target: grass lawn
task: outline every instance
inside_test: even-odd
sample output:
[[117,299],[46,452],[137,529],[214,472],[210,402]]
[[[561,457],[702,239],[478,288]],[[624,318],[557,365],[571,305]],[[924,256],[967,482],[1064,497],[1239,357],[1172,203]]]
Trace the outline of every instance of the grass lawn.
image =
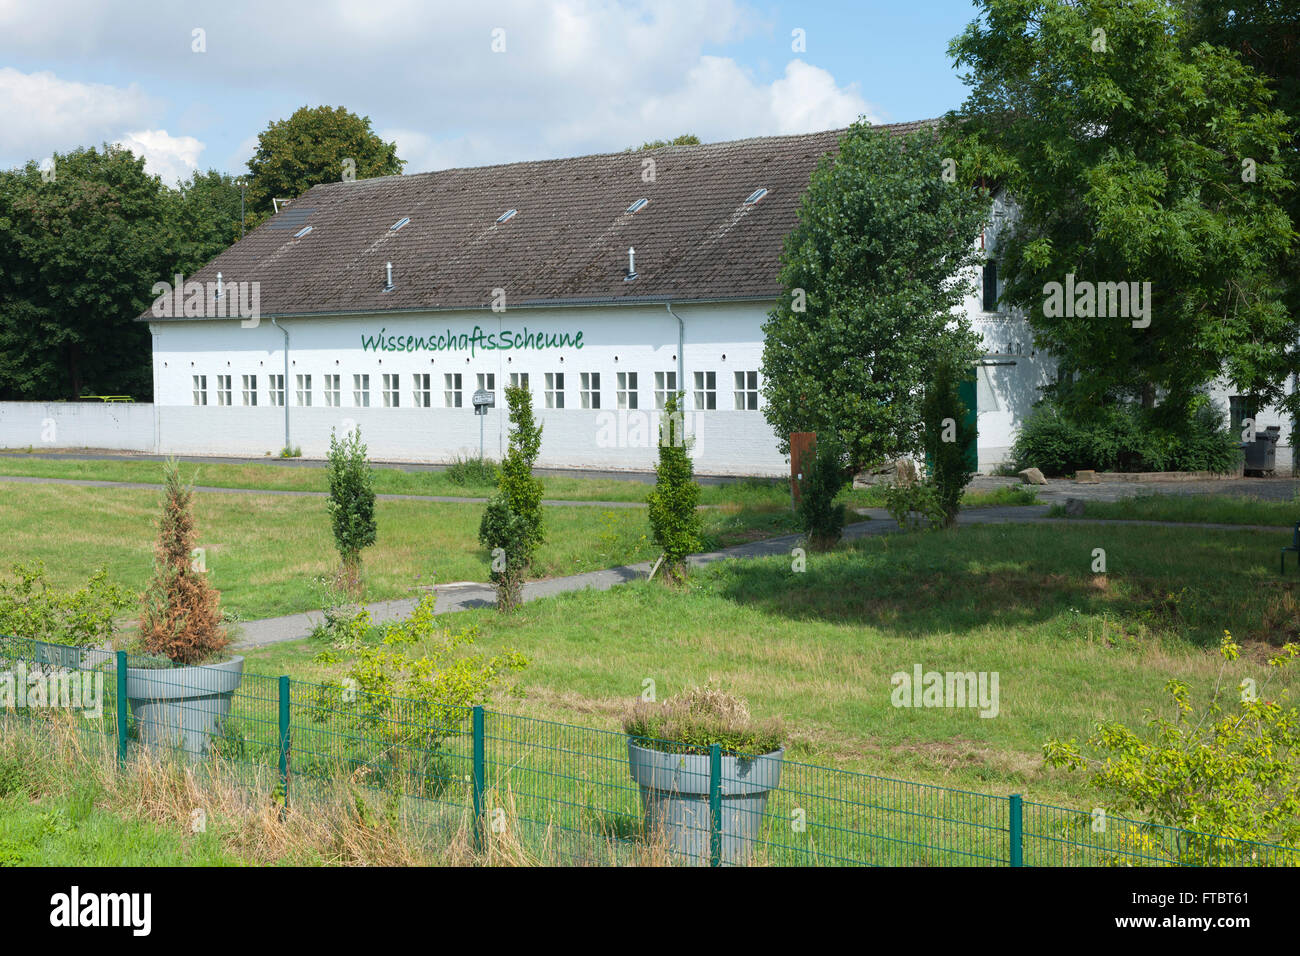
[[[187,482],[212,487],[327,492],[328,476],[325,468],[282,466],[269,461],[265,464],[181,463],[181,475]],[[132,460],[107,460],[45,459],[10,453],[0,454],[0,475],[108,481],[161,483],[162,467],[159,462]],[[442,471],[404,471],[395,467],[376,466],[376,493],[466,497],[487,497],[496,489],[490,484],[458,484]],[[643,502],[652,487],[641,481],[544,475],[542,479],[545,497],[553,500]],[[790,499],[789,479],[737,479],[724,485],[704,485],[701,494],[701,504],[755,509],[789,509]],[[1016,488],[968,495],[965,502],[968,506],[1034,504],[1033,490]],[[883,506],[884,498],[880,488],[846,490],[840,498],[853,507]]]
[[[1220,661],[1212,651],[1225,627],[1246,647],[1231,673],[1233,683],[1250,674],[1262,683],[1270,645],[1298,637],[1297,582],[1276,579],[1271,535],[1258,533],[1110,527],[977,526],[948,532],[868,539],[829,555],[810,555],[806,573],[793,573],[785,559],[734,562],[697,572],[683,591],[637,582],[603,594],[581,592],[527,604],[512,619],[477,610],[443,618],[447,627],[477,626],[482,651],[516,648],[532,660],[520,678],[525,700],[503,700],[496,709],[615,730],[622,710],[653,679],[659,698],[712,677],[749,699],[756,716],[781,716],[792,734],[791,759],[991,793],[1025,792],[1026,798],[1083,807],[1092,796],[1085,777],[1043,768],[1040,747],[1050,737],[1086,737],[1095,721],[1115,719],[1140,727],[1147,707],[1165,704],[1164,681],[1183,678],[1201,695],[1212,685]],[[998,671],[1000,703],[998,716],[983,719],[973,710],[894,708],[890,675],[918,665],[926,671]],[[334,672],[311,661],[320,647],[304,641],[249,652],[249,669],[313,680]],[[1091,574],[1092,551],[1106,549],[1109,574]]]
[[[1267,500],[1236,495],[1189,495],[1156,493],[1141,495],[1113,502],[1085,502],[1083,515],[1089,518],[1253,525],[1293,526],[1300,518],[1300,502]],[[1056,505],[1048,514],[1053,517],[1064,517],[1064,506]]]

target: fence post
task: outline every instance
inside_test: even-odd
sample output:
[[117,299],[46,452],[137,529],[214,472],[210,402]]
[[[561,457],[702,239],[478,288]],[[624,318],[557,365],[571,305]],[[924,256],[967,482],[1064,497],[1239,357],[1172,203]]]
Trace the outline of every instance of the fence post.
[[279,677],[279,714],[278,718],[279,734],[280,779],[283,796],[283,801],[280,813],[283,820],[289,804],[289,784],[291,757],[290,697],[290,677],[283,675]]
[[710,744],[710,776],[709,799],[710,831],[710,866],[717,867],[721,865],[722,847],[721,779],[722,773],[720,744]]
[[116,696],[117,752],[119,769],[124,768],[127,757],[128,735],[127,665],[127,653],[119,649],[116,653],[116,666],[115,670]]
[[482,706],[474,706],[472,714],[473,750],[472,771],[473,833],[475,850],[480,853],[483,849],[483,798],[485,786],[485,748],[484,711]]
[[1013,793],[1009,798],[1009,865],[1013,867],[1023,867],[1023,838],[1022,795]]

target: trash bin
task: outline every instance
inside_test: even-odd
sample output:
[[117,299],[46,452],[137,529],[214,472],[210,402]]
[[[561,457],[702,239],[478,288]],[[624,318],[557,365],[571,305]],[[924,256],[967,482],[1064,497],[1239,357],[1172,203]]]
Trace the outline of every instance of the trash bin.
[[1244,467],[1247,472],[1270,473],[1275,470],[1276,445],[1280,437],[1280,426],[1269,426],[1264,429],[1255,431],[1255,441],[1241,444],[1245,453]]

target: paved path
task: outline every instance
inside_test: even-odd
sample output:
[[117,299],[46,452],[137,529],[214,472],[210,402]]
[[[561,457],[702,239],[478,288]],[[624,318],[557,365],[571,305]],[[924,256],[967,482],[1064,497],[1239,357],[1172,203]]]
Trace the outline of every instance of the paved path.
[[[959,514],[958,525],[965,526],[996,524],[1073,524],[1174,527],[1188,527],[1185,523],[1141,520],[1105,519],[1059,519],[1046,517],[1050,505],[970,509]],[[653,564],[646,562],[568,576],[524,583],[522,599],[527,601],[585,589],[604,590],[648,576]],[[305,638],[324,617],[319,611],[244,622],[239,646],[258,647]],[[689,566],[700,567],[723,560],[788,555],[800,544],[802,535],[790,534],[688,557]],[[435,587],[438,614],[495,606],[495,590],[485,583],[465,582]],[[884,509],[855,509],[873,520],[846,525],[843,537],[848,540],[897,532],[898,526]],[[379,622],[406,618],[413,612],[418,599],[404,599],[367,604],[373,618]],[[1285,531],[1290,529],[1273,526],[1214,524],[1197,524],[1196,528],[1212,531]]]

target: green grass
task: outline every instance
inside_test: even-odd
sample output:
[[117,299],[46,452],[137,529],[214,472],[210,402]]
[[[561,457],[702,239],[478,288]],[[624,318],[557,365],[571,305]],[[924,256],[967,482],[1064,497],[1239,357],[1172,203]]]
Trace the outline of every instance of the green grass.
[[[224,607],[250,620],[321,607],[318,580],[332,574],[338,566],[324,498],[204,493],[195,493],[196,522],[211,580],[222,593]],[[106,567],[112,580],[141,591],[149,579],[160,497],[154,490],[50,485],[11,485],[0,498],[0,532],[4,537],[4,569],[16,561],[44,560],[52,583],[63,588],[82,583],[98,567]],[[377,600],[414,596],[416,588],[436,582],[487,581],[491,556],[476,541],[483,505],[394,500],[377,502],[378,542],[363,553],[367,598]],[[547,542],[540,549],[536,566],[538,577],[560,576],[655,559],[658,553],[651,542],[646,510],[559,506],[546,509]],[[749,509],[730,507],[703,512],[706,550],[795,530],[789,509]]]
[[[1125,520],[1152,520],[1191,523],[1209,523],[1243,525],[1293,526],[1300,518],[1300,502],[1266,500],[1250,497],[1230,495],[1186,495],[1157,493],[1141,495],[1112,502],[1085,502],[1084,517]],[[1050,517],[1064,517],[1064,506],[1056,505],[1049,512]]]
[[[313,467],[284,467],[269,459],[266,463],[235,464],[217,463],[182,463],[180,467],[183,480],[208,487],[327,492],[328,480],[326,469]],[[162,464],[153,461],[48,459],[25,456],[11,452],[0,454],[0,475],[124,482],[161,483]],[[440,471],[405,471],[396,467],[376,465],[376,493],[463,497],[487,497],[496,489],[492,483],[457,479],[478,470],[464,467]],[[788,509],[791,501],[789,479],[739,478],[722,485],[703,485],[700,501],[703,505],[739,507],[749,509]],[[643,482],[610,478],[554,476],[542,476],[545,497],[552,500],[644,502],[652,486]],[[963,502],[968,506],[1035,504],[1035,493],[1029,488],[1001,488],[993,492],[968,494]],[[846,490],[839,498],[852,507],[884,507],[883,490],[877,487]]]
[[[1268,648],[1300,633],[1296,583],[1276,580],[1270,536],[1253,532],[1198,532],[1176,528],[981,526],[950,532],[871,538],[831,554],[809,556],[808,571],[794,574],[786,558],[728,562],[694,574],[681,592],[641,581],[606,593],[580,592],[527,604],[512,618],[475,610],[443,619],[450,627],[477,626],[479,650],[518,649],[532,661],[521,677],[525,700],[502,702],[497,709],[617,731],[622,712],[651,679],[660,698],[712,678],[748,699],[757,718],[781,717],[791,734],[790,758],[982,792],[1024,792],[1028,798],[1082,807],[1091,796],[1086,777],[1044,768],[1040,748],[1048,738],[1086,737],[1097,720],[1117,719],[1141,727],[1147,707],[1164,703],[1163,685],[1171,677],[1189,681],[1197,695],[1209,691],[1219,664],[1212,650],[1225,627],[1247,646],[1243,659],[1231,672],[1263,679]],[[986,719],[971,710],[897,709],[890,702],[892,673],[911,672],[915,663],[927,670],[996,671],[1000,676],[1000,714]],[[297,641],[249,652],[249,668],[318,680],[333,671],[311,661],[320,646]],[[1091,574],[1093,548],[1106,549],[1109,574]]]

